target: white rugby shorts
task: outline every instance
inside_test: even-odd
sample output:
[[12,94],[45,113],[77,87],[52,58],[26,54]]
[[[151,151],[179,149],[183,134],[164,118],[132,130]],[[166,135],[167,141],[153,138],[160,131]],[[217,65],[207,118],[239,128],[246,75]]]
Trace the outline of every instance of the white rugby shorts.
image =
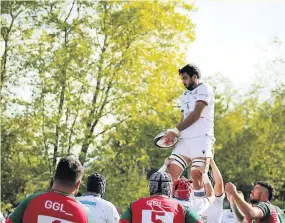
[[205,136],[201,136],[190,138],[181,138],[175,147],[172,152],[172,154],[181,155],[185,156],[191,159],[191,160],[198,157],[213,157],[213,146],[215,141],[215,137],[206,135]]

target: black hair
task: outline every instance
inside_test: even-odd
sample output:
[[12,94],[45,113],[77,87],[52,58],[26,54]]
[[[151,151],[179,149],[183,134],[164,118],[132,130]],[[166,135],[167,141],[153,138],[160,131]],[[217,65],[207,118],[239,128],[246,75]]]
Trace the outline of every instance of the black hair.
[[61,184],[74,186],[83,175],[84,173],[84,169],[79,160],[73,157],[70,156],[68,157],[61,158],[57,166],[54,178],[54,181],[59,183]]
[[199,79],[201,77],[201,73],[200,69],[196,66],[191,64],[188,64],[186,65],[180,69],[178,71],[180,75],[184,73],[186,73],[191,77],[196,74],[197,78]]
[[106,181],[103,175],[96,173],[92,173],[94,174],[89,175],[87,181],[87,192],[91,192],[99,194],[103,197],[105,193],[106,183]]
[[258,181],[254,184],[257,185],[259,185],[267,189],[269,194],[268,196],[268,200],[271,201],[273,199],[274,195],[274,189],[272,185],[266,182],[262,181]]

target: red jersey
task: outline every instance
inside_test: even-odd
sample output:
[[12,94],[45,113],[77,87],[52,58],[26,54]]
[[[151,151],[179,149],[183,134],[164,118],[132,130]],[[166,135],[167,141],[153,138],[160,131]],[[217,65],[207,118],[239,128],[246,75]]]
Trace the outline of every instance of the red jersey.
[[179,223],[203,223],[199,219],[197,215],[189,210],[190,209],[185,208],[177,202],[166,197],[157,195],[159,196],[151,196],[146,198],[142,198],[135,202],[131,204],[129,208],[125,211],[120,220],[120,223]]
[[23,200],[9,217],[6,223],[47,223],[45,222],[54,223],[86,223],[91,222],[92,217],[90,211],[82,204],[78,201],[72,196],[61,192],[49,191],[50,192],[32,194]]

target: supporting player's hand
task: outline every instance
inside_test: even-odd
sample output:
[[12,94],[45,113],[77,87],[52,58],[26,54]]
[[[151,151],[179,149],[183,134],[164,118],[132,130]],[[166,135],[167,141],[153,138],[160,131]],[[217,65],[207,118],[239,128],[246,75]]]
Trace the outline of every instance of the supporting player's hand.
[[169,131],[168,131],[166,135],[162,138],[164,138],[165,145],[166,143],[167,145],[173,142],[176,136],[177,136],[176,133]]
[[227,195],[227,196],[231,196],[232,194],[237,193],[237,191],[236,186],[232,183],[230,182],[226,184],[225,187],[225,191]]

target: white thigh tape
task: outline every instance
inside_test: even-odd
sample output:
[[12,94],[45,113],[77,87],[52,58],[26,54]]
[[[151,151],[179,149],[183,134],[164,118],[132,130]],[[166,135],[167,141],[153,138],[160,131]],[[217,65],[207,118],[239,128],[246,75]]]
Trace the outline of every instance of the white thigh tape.
[[205,160],[201,159],[193,159],[192,162],[191,170],[194,170],[198,168],[199,167],[203,167],[205,163]]
[[183,172],[187,167],[187,163],[181,155],[173,154],[172,153],[169,157],[169,159],[173,159],[171,163],[176,165],[180,167],[182,170]]

